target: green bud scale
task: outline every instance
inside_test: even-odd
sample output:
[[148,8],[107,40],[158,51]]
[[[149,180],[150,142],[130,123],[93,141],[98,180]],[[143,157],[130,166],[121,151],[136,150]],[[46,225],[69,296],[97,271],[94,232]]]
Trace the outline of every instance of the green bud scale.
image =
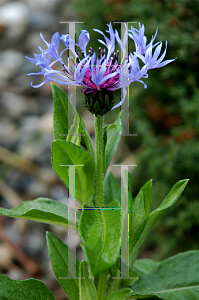
[[102,89],[98,91],[94,93],[94,92],[89,93],[85,92],[84,91],[85,97],[85,104],[88,110],[93,114],[97,115],[101,115],[101,116],[105,114],[113,108],[115,100],[114,102],[114,99],[113,92],[105,89]]

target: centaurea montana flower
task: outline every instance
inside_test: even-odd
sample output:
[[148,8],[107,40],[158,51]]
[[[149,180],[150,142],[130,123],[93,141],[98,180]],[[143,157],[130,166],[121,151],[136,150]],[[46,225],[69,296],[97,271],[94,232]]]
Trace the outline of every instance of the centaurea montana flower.
[[[45,80],[36,86],[31,83],[32,87],[37,88],[48,82],[53,81],[63,84],[77,86],[84,86],[82,90],[85,95],[85,102],[88,109],[95,115],[99,114],[102,115],[111,110],[119,106],[123,103],[127,93],[126,89],[132,82],[137,81],[142,83],[145,89],[147,86],[141,78],[148,78],[148,70],[162,67],[175,60],[173,59],[163,61],[166,54],[167,41],[163,54],[158,59],[162,45],[162,41],[152,45],[157,35],[157,29],[155,34],[147,45],[147,40],[144,34],[145,28],[139,23],[139,30],[131,27],[130,31],[126,29],[122,42],[116,29],[115,34],[110,23],[106,32],[110,34],[110,39],[101,31],[97,29],[93,29],[104,37],[105,41],[97,40],[107,48],[103,50],[99,47],[97,56],[92,47],[87,53],[86,48],[90,40],[90,33],[86,30],[82,30],[77,43],[68,34],[60,36],[58,32],[52,36],[51,43],[47,43],[41,33],[40,35],[47,47],[46,51],[40,47],[41,54],[34,54],[35,58],[28,58],[32,63],[41,67],[41,72],[27,74],[30,75],[44,75]],[[114,102],[113,91],[123,88],[123,97],[119,103],[114,106]],[[126,54],[126,45],[129,36],[135,43],[135,53]],[[69,49],[74,54],[75,60],[71,57],[69,60],[69,67],[63,62],[63,53]],[[122,52],[121,60],[119,63],[119,50],[115,53],[115,38]],[[64,67],[62,71],[56,70],[52,67],[58,62]],[[59,54],[60,39],[66,48]],[[139,58],[144,65],[140,68]],[[75,48],[79,47],[81,52],[77,52]],[[153,47],[155,50],[153,54]]]

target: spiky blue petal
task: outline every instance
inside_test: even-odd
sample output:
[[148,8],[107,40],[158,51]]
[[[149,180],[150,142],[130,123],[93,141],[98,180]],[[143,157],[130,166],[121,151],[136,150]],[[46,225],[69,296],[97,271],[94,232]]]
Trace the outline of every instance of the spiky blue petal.
[[[146,84],[142,79],[148,78],[148,70],[162,67],[174,61],[174,59],[162,61],[165,57],[167,48],[167,43],[166,41],[165,49],[161,55],[162,42],[153,43],[157,35],[157,29],[154,36],[152,36],[151,40],[147,45],[147,39],[144,34],[146,28],[138,22],[139,29],[133,28],[127,31],[127,25],[123,39],[120,39],[117,29],[114,33],[111,23],[109,23],[107,33],[109,33],[110,39],[101,31],[97,29],[93,29],[102,35],[105,41],[99,40],[99,42],[107,48],[107,51],[99,48],[98,55],[92,52],[92,48],[87,52],[87,46],[90,40],[90,33],[86,30],[82,30],[78,40],[78,45],[68,34],[60,36],[58,32],[53,35],[50,44],[45,40],[42,34],[40,35],[47,48],[45,50],[39,46],[41,54],[34,54],[34,58],[25,57],[32,63],[42,68],[39,73],[30,73],[27,75],[43,75],[45,80],[41,83],[37,85],[30,84],[36,89],[48,82],[55,81],[61,84],[77,86],[83,86],[83,91],[88,94],[91,93],[99,93],[101,89],[112,91],[122,88],[123,94],[122,100],[111,109],[121,106],[124,101],[127,94],[127,88],[132,82],[136,81],[142,83],[146,89]],[[135,42],[135,53],[126,54],[126,47],[128,36]],[[68,67],[64,62],[63,53],[70,49],[75,58],[70,57]],[[119,63],[119,51],[113,54],[115,50],[115,38],[120,48],[122,53],[121,61]],[[59,53],[60,44],[60,39],[66,48]],[[58,62],[61,66],[62,70],[56,70],[54,67]],[[75,47],[80,49],[80,53],[76,51]],[[140,60],[143,66],[140,69]]]

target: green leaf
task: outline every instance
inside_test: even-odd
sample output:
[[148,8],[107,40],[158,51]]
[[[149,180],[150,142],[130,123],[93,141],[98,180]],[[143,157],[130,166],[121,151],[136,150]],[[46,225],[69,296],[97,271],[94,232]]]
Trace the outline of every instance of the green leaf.
[[[79,262],[75,255],[70,248],[66,245],[57,237],[53,234],[49,232],[47,232],[47,242],[49,254],[53,270],[57,280],[64,290],[70,300],[79,300],[79,283],[78,279],[79,275]],[[71,269],[68,261],[68,255],[70,255],[70,259],[72,256],[72,260],[77,262],[76,263],[76,269],[75,271],[75,267]],[[66,277],[70,277],[70,279],[68,278]]]
[[169,207],[171,206],[178,200],[186,186],[189,180],[190,179],[184,179],[186,180],[181,180],[176,183],[171,190],[164,200],[158,208],[151,213],[154,214],[157,212],[164,210]]
[[126,289],[122,289],[112,293],[107,297],[106,296],[105,300],[127,300],[132,293],[132,290],[128,288],[124,288]]
[[[166,209],[174,204],[178,199],[182,193],[186,186],[188,182],[188,180],[179,180],[173,187],[169,193],[159,207],[155,210],[151,212],[147,218],[143,220],[140,226],[142,226],[143,230],[142,233],[139,226],[138,230],[139,229],[140,236],[136,238],[137,240],[135,244],[135,237],[131,238],[130,243],[130,262],[129,264],[131,268],[137,256],[138,252],[140,246],[153,226],[163,214]],[[146,226],[145,227],[143,226],[146,221],[147,220]]]
[[148,273],[153,271],[160,263],[160,262],[150,259],[139,259],[137,260],[136,260],[133,266],[133,270],[139,275],[144,275]]
[[122,280],[118,279],[120,276],[120,271],[116,264],[118,264],[117,263],[114,265],[109,269],[109,273],[110,275],[107,281],[107,292],[106,294],[107,296],[113,292],[117,291],[119,289],[118,285],[119,287],[119,282]]
[[52,84],[52,88],[54,105],[53,122],[54,134],[54,138],[57,139],[66,141],[66,137],[71,126],[74,118],[75,116],[75,110],[73,106],[68,100],[67,96],[63,89],[58,86],[54,84]]
[[91,154],[95,159],[95,152],[94,148],[89,132],[88,132],[86,127],[83,121],[80,116],[81,130],[82,137],[81,140],[81,145],[87,149]]
[[[126,275],[128,274],[124,274],[126,278],[124,279],[120,278],[122,279],[119,279],[119,289],[126,288],[124,287],[131,286],[138,278],[138,274],[131,268],[129,268],[129,273],[128,278]],[[122,266],[122,261],[121,264]],[[120,269],[119,270],[120,272]]]
[[92,201],[94,193],[94,182],[95,162],[93,157],[88,151],[73,144],[72,143],[58,140],[52,142],[52,160],[53,168],[56,173],[63,182],[68,186],[68,166],[63,165],[85,165],[83,166],[79,166],[75,167],[76,171],[75,179],[77,184],[74,183],[70,188],[70,192],[79,202],[82,206],[85,203],[90,206],[93,206],[93,201]]
[[[117,261],[118,266],[116,265],[113,266],[109,271],[110,276],[107,282],[107,297],[114,292],[122,289],[127,287],[128,286],[132,285],[138,277],[137,276],[132,270],[132,269],[129,268],[129,279],[123,279],[119,276],[121,276],[120,257]],[[134,278],[130,278],[130,277],[134,277]],[[137,278],[135,278],[136,276]]]
[[157,297],[164,300],[184,300],[199,299],[199,250],[194,251],[190,251],[176,255],[160,263],[158,267],[153,271],[145,275],[139,277],[139,278],[131,287],[133,290],[132,299],[150,299],[154,297]]
[[137,256],[139,251],[139,247],[142,242],[142,240],[140,240],[143,232],[145,228],[149,218],[149,216],[147,216],[142,222],[135,232],[133,236],[130,235],[130,246],[129,244],[130,252],[132,248],[133,249],[131,253],[133,256],[132,264],[129,266],[133,267],[132,266]]
[[146,218],[149,215],[150,211],[150,206],[152,194],[152,180],[149,180],[140,190],[138,194],[132,203],[132,207],[129,210],[130,220],[129,218],[130,228],[130,236],[133,237],[136,231],[137,231],[141,224]]
[[[17,218],[21,218],[35,221],[50,224],[68,227],[68,206],[66,205],[50,199],[44,198],[38,198],[34,200],[25,201],[18,206],[14,208],[10,209],[0,208],[0,215]],[[76,225],[78,225],[78,223],[80,215],[78,211],[76,211]],[[71,217],[70,222],[75,229],[75,218]],[[73,211],[75,209],[69,208]],[[71,215],[75,215],[75,211],[74,213]]]
[[144,204],[146,216],[147,215],[150,213],[150,207],[152,196],[152,179],[150,180],[144,184],[144,186],[139,190],[142,191],[143,195]]
[[81,130],[80,117],[78,113],[77,114],[77,110],[72,124],[69,130],[68,135],[66,141],[70,142],[80,147],[81,147]]
[[95,157],[95,152],[91,138],[82,119],[77,111],[76,110],[76,114],[73,123],[70,128],[69,133],[67,137],[67,141],[71,142],[75,144],[80,147],[84,148],[87,150]]
[[[84,209],[84,210],[80,218],[79,229],[80,236],[83,242],[82,246],[91,274],[95,276],[104,271],[110,268],[116,261],[119,255],[120,245],[120,209],[116,210],[110,209],[99,210],[94,208],[92,209]],[[120,208],[119,202],[116,200],[109,204],[107,208]]]
[[104,181],[104,206],[108,205],[111,202],[115,200],[118,200],[121,204],[121,187],[120,185],[112,173],[113,172],[109,172],[107,176]]
[[[80,296],[80,300],[95,300],[97,297],[97,291],[94,283],[92,279],[90,278],[89,277],[89,273],[88,273],[85,261],[81,261],[80,266],[80,275],[79,284]],[[84,278],[84,279],[82,278],[83,276]]]
[[107,126],[105,126],[104,130],[105,148],[105,173],[106,173],[114,153],[116,151],[120,141],[121,136],[120,129],[120,112],[117,119],[117,120],[115,123]]
[[136,197],[133,203],[132,208],[132,221],[130,225],[130,235],[133,236],[136,231],[139,227],[142,222],[146,219],[145,207],[144,206],[143,192],[141,190]]
[[55,299],[52,292],[48,289],[44,283],[40,281],[35,279],[19,280],[12,280],[6,276],[0,274],[0,299],[3,300],[24,300],[28,299],[35,300],[42,300],[46,299],[51,300],[55,300]]
[[87,150],[95,157],[95,153],[92,141],[83,121],[79,114],[76,110],[72,103],[68,99],[66,94],[58,85],[52,84],[54,107],[53,121],[54,133],[55,140],[61,140],[73,142],[75,144],[83,147]]

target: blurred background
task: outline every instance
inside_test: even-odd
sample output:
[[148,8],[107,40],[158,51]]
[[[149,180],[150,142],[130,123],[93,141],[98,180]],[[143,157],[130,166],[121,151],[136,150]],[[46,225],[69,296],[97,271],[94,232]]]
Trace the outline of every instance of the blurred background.
[[[22,0],[16,1],[2,0],[0,25],[1,47],[0,59],[1,63],[0,85],[1,89],[1,148],[0,154],[1,176],[1,207],[11,208],[19,205],[22,201],[34,199],[42,196],[66,203],[68,195],[67,190],[51,169],[51,144],[53,140],[52,125],[53,104],[50,83],[38,89],[30,87],[31,80],[35,84],[42,82],[44,78],[37,76],[26,76],[27,73],[41,71],[24,56],[33,57],[33,53],[40,53],[38,46],[46,47],[40,37],[40,31],[48,42],[57,30],[61,34],[69,33],[67,24],[60,24],[59,21],[81,21],[85,23],[76,25],[77,38],[82,29],[87,29],[91,36],[90,46],[96,49],[100,46],[97,39],[102,37],[92,29],[99,29],[105,32],[108,23],[114,21],[140,22],[145,25],[145,33],[149,42],[158,27],[157,41],[163,41],[163,50],[167,39],[168,43],[166,59],[178,58],[174,62],[162,68],[149,71],[149,78],[144,80],[148,87],[144,91],[142,83],[132,83],[129,90],[129,101],[130,105],[129,116],[130,127],[129,132],[138,136],[122,137],[118,150],[113,159],[113,163],[138,164],[132,171],[132,189],[134,198],[142,185],[151,178],[153,179],[153,190],[152,209],[156,208],[162,201],[173,185],[179,180],[189,178],[188,186],[176,204],[166,212],[149,235],[142,247],[139,257],[161,260],[183,251],[197,249],[199,245],[199,93],[199,0],[164,1],[150,0],[103,0],[99,1],[85,0]],[[54,293],[56,299],[67,299],[56,281],[49,262],[45,237],[46,230],[54,232],[66,243],[73,245],[73,238],[68,236],[66,230],[58,227],[23,220],[1,217],[0,254],[0,271],[13,279],[37,278],[45,282]],[[77,91],[77,107],[90,133],[94,138],[93,115],[84,108],[84,98],[80,87]],[[119,108],[106,114],[105,119],[107,123],[115,122]],[[112,170],[119,181],[121,175],[113,167]],[[120,25],[114,23],[113,28],[120,32]],[[119,101],[119,91],[115,95],[116,101]],[[82,258],[80,250],[77,255]],[[130,45],[130,52],[134,51]],[[139,28],[135,22],[134,27]],[[81,242],[77,239],[77,245]]]

